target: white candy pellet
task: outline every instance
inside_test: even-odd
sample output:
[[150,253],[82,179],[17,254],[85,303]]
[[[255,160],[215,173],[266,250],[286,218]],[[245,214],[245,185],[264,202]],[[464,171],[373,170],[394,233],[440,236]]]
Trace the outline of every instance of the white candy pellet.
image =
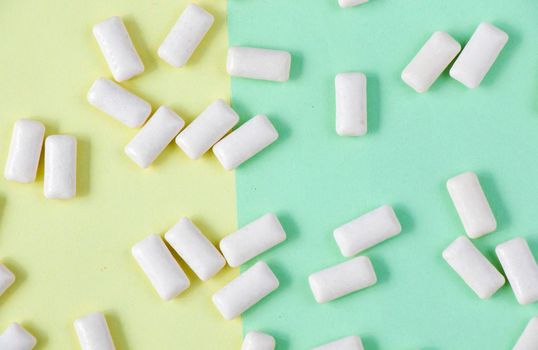
[[258,255],[280,243],[286,239],[286,234],[276,215],[272,213],[268,213],[241,228],[237,231],[223,238],[220,242],[220,248],[226,260],[231,267],[237,267]]
[[46,138],[45,143],[44,189],[44,194],[46,198],[61,199],[68,199],[76,196],[76,178],[77,156],[77,141],[75,137],[66,135],[51,135]]
[[338,135],[345,136],[360,136],[366,134],[367,130],[367,99],[366,78],[363,73],[351,73],[341,73],[336,75],[335,82],[336,114],[336,131]]
[[93,33],[104,56],[115,80],[120,81],[128,80],[144,71],[144,66],[133,44],[125,26],[121,18],[116,16],[96,24],[93,28]]
[[205,153],[231,129],[239,120],[237,113],[227,104],[223,100],[218,99],[207,107],[202,113],[179,134],[176,139],[177,145],[192,159],[197,159]]
[[457,80],[469,88],[477,88],[493,64],[508,40],[508,36],[505,32],[489,23],[481,23],[477,28],[450,70],[450,76]]
[[165,235],[166,240],[178,254],[189,266],[201,280],[205,281],[211,278],[223,268],[226,263],[223,257],[215,247],[188,218],[181,218]]
[[243,341],[242,345],[241,350],[274,350],[275,346],[275,339],[270,335],[264,333],[251,331],[247,333]]
[[522,305],[532,303],[538,300],[538,267],[534,257],[525,239],[518,237],[500,244],[496,248],[496,253],[518,302]]
[[171,65],[177,67],[183,66],[189,59],[212,25],[214,21],[214,16],[198,6],[190,3],[183,12],[161,45],[158,50],[158,55],[165,61]]
[[279,137],[278,133],[268,118],[264,115],[257,115],[249,120],[216,144],[213,148],[213,152],[217,158],[226,170],[234,169],[274,142]]
[[0,263],[0,297],[15,281],[15,275],[4,265]]
[[419,93],[426,92],[461,50],[461,45],[447,33],[438,31],[433,33],[432,35],[402,72],[401,77],[404,82]]
[[5,350],[30,350],[34,348],[37,342],[35,337],[21,326],[17,323],[12,323],[4,332],[0,337],[0,349]]
[[467,234],[471,238],[477,238],[496,230],[497,224],[486,197],[475,173],[471,172],[467,172],[447,180],[447,188],[457,212]]
[[345,8],[356,6],[365,3],[369,1],[367,0],[338,0],[340,7]]
[[512,350],[538,350],[538,317],[533,317],[528,323],[526,327],[515,345]]
[[140,127],[145,121],[151,113],[151,107],[149,103],[128,91],[119,85],[108,79],[104,78],[99,78],[94,82],[87,95],[87,99],[89,103],[98,109],[116,119],[129,127],[134,128]]
[[9,152],[4,172],[4,177],[8,180],[24,183],[29,183],[35,181],[38,165],[40,157],[45,130],[44,125],[40,122],[33,120],[25,119],[21,119],[15,122],[13,129]]
[[165,106],[161,106],[130,142],[125,148],[125,154],[141,167],[145,168],[149,166],[175,137],[185,124],[184,120],[180,117],[172,110]]
[[360,256],[341,263],[312,274],[309,277],[309,281],[310,287],[315,298],[318,303],[325,303],[341,297],[348,294],[373,285],[378,281],[373,267],[369,258],[365,256]]
[[247,47],[232,47],[228,49],[227,62],[227,71],[231,76],[256,79],[283,82],[289,80],[291,64],[291,55],[288,51],[275,50]]
[[153,286],[162,299],[169,300],[175,297],[185,290],[190,286],[190,281],[170,252],[160,237],[156,235],[151,235],[132,247],[132,253],[134,257],[151,282]]
[[333,233],[338,246],[343,256],[350,257],[402,232],[401,231],[401,225],[392,207],[388,205],[384,205],[365,214],[335,229]]
[[482,300],[490,297],[500,288],[504,285],[505,279],[499,272],[473,244],[466,236],[460,236],[443,251],[442,256],[446,261],[466,283]]
[[82,350],[115,350],[115,348],[107,323],[103,314],[99,312],[95,312],[78,319],[74,323],[74,325]]
[[277,278],[265,262],[260,261],[245,271],[214,294],[212,298],[213,302],[224,318],[228,320],[235,318],[251,307],[273,291],[278,288],[279,282]]
[[364,348],[360,337],[356,336],[349,336],[312,349],[313,350],[364,350]]

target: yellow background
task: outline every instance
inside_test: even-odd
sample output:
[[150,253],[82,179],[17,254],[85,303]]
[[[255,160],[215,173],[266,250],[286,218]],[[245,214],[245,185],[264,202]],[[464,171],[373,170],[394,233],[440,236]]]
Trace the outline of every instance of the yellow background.
[[77,198],[66,201],[46,200],[43,195],[43,167],[40,163],[37,183],[24,185],[0,179],[0,259],[17,275],[17,282],[0,299],[0,333],[12,322],[20,322],[38,338],[38,349],[67,349],[79,348],[72,324],[74,319],[93,311],[104,310],[118,349],[196,349],[239,348],[241,333],[240,321],[224,321],[210,302],[211,295],[238,272],[228,268],[211,281],[202,284],[185,266],[192,283],[191,288],[171,302],[161,301],[129,253],[131,246],[149,234],[163,233],[182,216],[189,216],[214,243],[236,227],[234,173],[224,171],[211,154],[192,162],[173,144],[168,147],[149,170],[140,169],[124,155],[123,148],[136,132],[90,106],[84,97],[95,78],[111,75],[91,32],[92,25],[114,15],[122,16],[146,67],[144,74],[122,85],[149,101],[155,110],[160,104],[167,104],[189,122],[215,98],[230,98],[229,80],[225,72],[226,33],[225,2],[206,0],[197,2],[215,15],[215,24],[186,67],[177,70],[161,61],[156,54],[157,49],[187,3],[183,0],[113,1],[57,0],[50,1],[6,0],[0,2],[0,32],[3,40],[0,49],[0,164],[5,164],[13,123],[20,118],[34,118],[46,124],[46,134],[64,133],[76,136],[79,142]]

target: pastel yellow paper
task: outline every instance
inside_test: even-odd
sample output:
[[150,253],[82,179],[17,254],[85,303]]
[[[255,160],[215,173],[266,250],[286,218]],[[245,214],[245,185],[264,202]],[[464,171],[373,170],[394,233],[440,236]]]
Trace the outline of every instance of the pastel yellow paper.
[[46,200],[42,194],[43,170],[41,163],[37,183],[25,185],[0,180],[0,258],[17,276],[17,283],[0,298],[0,333],[12,322],[20,322],[38,338],[38,349],[78,349],[78,343],[71,323],[78,317],[96,310],[104,310],[118,349],[150,350],[187,349],[236,349],[240,347],[241,321],[224,321],[211,302],[211,295],[237,273],[228,268],[211,281],[202,283],[187,269],[192,285],[188,291],[170,302],[161,301],[129,253],[131,246],[151,233],[163,233],[182,216],[189,216],[213,242],[234,230],[236,223],[235,194],[233,173],[224,171],[211,154],[192,162],[174,145],[170,145],[149,170],[140,169],[124,155],[123,149],[136,132],[88,105],[85,95],[95,78],[112,76],[90,30],[94,24],[116,14],[123,18],[146,67],[144,74],[122,85],[148,100],[155,110],[161,104],[169,105],[189,122],[215,98],[230,98],[229,80],[225,72],[226,34],[225,1],[195,1],[215,15],[215,24],[185,68],[176,69],[161,61],[156,53],[158,47],[188,2],[183,0],[122,0],[92,1],[82,0],[12,1],[0,2],[0,31],[2,38],[0,49],[0,164],[5,165],[13,122],[20,118],[34,118],[46,124],[46,134],[64,133],[75,135],[79,140],[78,195],[74,200],[64,201]]

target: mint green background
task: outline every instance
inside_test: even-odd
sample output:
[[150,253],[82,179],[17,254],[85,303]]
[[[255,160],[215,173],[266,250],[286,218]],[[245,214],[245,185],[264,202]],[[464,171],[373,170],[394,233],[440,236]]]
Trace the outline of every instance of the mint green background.
[[[335,0],[229,0],[229,45],[245,45],[290,50],[293,56],[291,81],[284,84],[232,78],[233,103],[244,119],[258,113],[267,113],[281,133],[279,142],[237,170],[239,225],[243,225],[267,211],[277,211],[287,231],[288,241],[263,256],[280,278],[282,287],[244,315],[244,329],[266,331],[276,336],[279,349],[305,349],[349,334],[361,335],[367,349],[511,349],[530,317],[538,313],[538,305],[519,306],[507,285],[489,300],[481,301],[440,258],[443,248],[464,232],[445,188],[445,180],[468,169],[477,172],[499,223],[498,231],[474,242],[499,267],[493,251],[496,244],[523,234],[538,256],[538,161],[538,2],[529,0],[497,1],[400,1],[374,0],[353,9],[340,9]],[[332,229],[384,203],[394,205],[403,227],[402,234],[365,252],[372,260],[380,280],[375,286],[324,305],[316,304],[307,284],[308,274],[343,260],[332,237]],[[464,45],[480,21],[490,21],[509,33],[510,41],[479,88],[471,91],[444,73],[428,93],[418,95],[400,80],[400,72],[434,31],[446,30]],[[363,71],[368,77],[368,135],[360,138],[342,138],[334,132],[334,74],[349,70]]]

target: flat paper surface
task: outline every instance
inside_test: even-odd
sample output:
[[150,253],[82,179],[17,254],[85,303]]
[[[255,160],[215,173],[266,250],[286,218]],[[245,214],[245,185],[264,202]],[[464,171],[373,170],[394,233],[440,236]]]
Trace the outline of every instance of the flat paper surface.
[[229,80],[225,70],[227,39],[225,20],[225,1],[195,1],[216,16],[215,24],[187,65],[179,70],[158,59],[157,49],[189,0],[112,1],[56,0],[48,1],[8,0],[0,2],[0,31],[2,39],[0,50],[0,164],[5,165],[13,123],[20,118],[34,118],[45,123],[47,135],[61,133],[75,135],[78,140],[78,193],[75,199],[66,201],[46,200],[43,195],[43,168],[41,163],[37,183],[25,185],[0,179],[0,259],[17,275],[17,282],[0,299],[0,333],[12,322],[21,322],[38,340],[36,349],[79,349],[72,322],[77,318],[94,311],[104,311],[117,349],[238,349],[241,341],[240,320],[225,321],[211,302],[211,295],[238,272],[228,269],[204,284],[183,264],[192,283],[190,289],[169,303],[160,299],[130,253],[131,246],[151,233],[162,234],[182,216],[189,216],[214,244],[223,236],[235,230],[235,194],[233,173],[225,171],[211,154],[195,162],[187,158],[175,144],[170,145],[149,169],[141,169],[123,153],[124,147],[137,132],[90,106],[85,95],[96,77],[112,77],[91,31],[93,25],[114,15],[121,16],[146,67],[143,74],[121,85],[149,101],[154,111],[162,104],[166,104],[189,122],[216,98],[229,99]]
[[[355,8],[341,9],[335,0],[233,0],[229,2],[230,44],[288,50],[293,54],[291,80],[283,84],[234,78],[231,85],[234,104],[243,119],[264,112],[273,121],[281,137],[275,144],[236,170],[240,226],[268,211],[275,211],[282,220],[289,239],[261,257],[274,269],[281,282],[279,290],[244,315],[244,331],[257,330],[275,335],[279,349],[305,349],[353,334],[360,335],[367,350],[393,349],[500,350],[512,348],[531,316],[538,314],[538,304],[519,306],[508,284],[489,300],[481,301],[443,260],[440,253],[464,231],[445,187],[446,179],[465,171],[476,171],[498,220],[498,231],[472,242],[499,268],[494,252],[495,245],[518,235],[528,238],[531,248],[538,257],[536,218],[538,210],[538,149],[537,2],[528,0],[508,1],[400,1],[372,0]],[[363,253],[370,257],[380,281],[373,287],[323,305],[315,304],[306,276],[325,267],[344,261],[332,236],[332,229],[383,204],[393,205],[404,229],[401,234]],[[489,21],[506,31],[511,38],[479,88],[470,90],[444,73],[426,94],[418,94],[400,80],[400,73],[436,29],[449,32],[463,47],[481,21]],[[366,74],[368,89],[368,134],[362,138],[338,137],[335,130],[334,77],[338,72],[359,71]]]

